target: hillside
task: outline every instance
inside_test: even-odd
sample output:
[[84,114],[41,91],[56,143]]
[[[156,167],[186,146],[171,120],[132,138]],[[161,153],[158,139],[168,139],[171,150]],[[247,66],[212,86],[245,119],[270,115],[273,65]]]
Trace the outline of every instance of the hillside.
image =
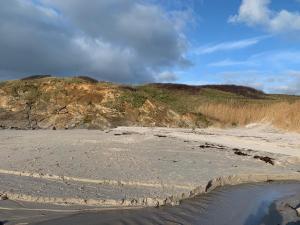
[[280,128],[291,130],[300,130],[300,97],[284,95],[269,95],[255,89],[241,86],[224,85],[191,86],[179,84],[150,84],[138,86],[127,86],[104,82],[98,82],[90,77],[57,78],[49,76],[32,76],[21,80],[7,81],[0,83],[0,127],[5,128],[28,129],[66,129],[79,128],[102,129],[124,125],[131,126],[190,127],[188,128],[205,127],[212,125],[223,126],[237,126],[255,122],[269,122]]

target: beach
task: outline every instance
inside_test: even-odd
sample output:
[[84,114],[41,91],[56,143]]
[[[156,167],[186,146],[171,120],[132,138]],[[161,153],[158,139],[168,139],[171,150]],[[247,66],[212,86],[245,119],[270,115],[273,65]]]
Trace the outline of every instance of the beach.
[[0,168],[0,193],[4,193],[11,199],[31,202],[65,204],[75,204],[102,207],[131,207],[156,206],[168,204],[175,205],[182,199],[188,198],[211,190],[215,187],[227,184],[235,184],[260,181],[289,179],[298,179],[300,175],[299,157],[300,135],[296,133],[285,133],[266,126],[250,126],[246,128],[226,129],[213,128],[205,129],[145,128],[135,127],[122,127],[102,131],[96,130],[2,130],[0,138],[1,145],[0,150],[2,161]]

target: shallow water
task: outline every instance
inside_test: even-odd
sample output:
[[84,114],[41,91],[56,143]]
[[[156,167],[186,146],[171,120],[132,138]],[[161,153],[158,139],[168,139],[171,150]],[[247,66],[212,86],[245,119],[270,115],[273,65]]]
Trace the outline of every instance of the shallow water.
[[[251,184],[246,184],[234,186],[229,186],[218,188],[210,193],[201,195],[191,199],[185,200],[178,206],[172,207],[167,206],[159,208],[147,208],[135,210],[115,210],[93,213],[80,213],[63,218],[40,223],[44,225],[65,225],[86,224],[90,225],[103,224],[126,224],[130,225],[139,224],[187,224],[220,225],[254,225],[263,224],[267,217],[272,217],[274,212],[272,212],[271,205],[277,200],[300,193],[300,182],[294,182],[278,182]],[[280,217],[275,224],[281,224]]]

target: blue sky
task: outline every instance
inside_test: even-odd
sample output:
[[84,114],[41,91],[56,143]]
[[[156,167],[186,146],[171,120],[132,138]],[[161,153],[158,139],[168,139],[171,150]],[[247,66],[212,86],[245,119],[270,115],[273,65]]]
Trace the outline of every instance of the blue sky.
[[[190,42],[191,48],[188,54],[188,58],[193,62],[193,66],[188,69],[177,71],[180,74],[178,82],[194,84],[213,83],[233,83],[245,85],[249,85],[272,92],[289,92],[300,87],[292,87],[294,82],[298,82],[300,72],[300,39],[296,36],[300,34],[300,29],[288,30],[270,31],[266,25],[256,24],[250,26],[245,23],[229,22],[231,16],[237,15],[243,1],[232,0],[230,1],[203,1],[198,5],[194,15],[198,18],[196,27],[190,28],[186,35]],[[292,0],[283,1],[273,0],[268,6],[271,11],[278,12],[284,9],[296,14],[300,7],[300,2]]]
[[152,82],[171,82],[197,85],[206,84],[220,84],[227,83],[251,86],[268,92],[300,94],[300,0],[88,0],[5,0],[0,2],[0,80],[14,79],[33,74],[52,74],[58,76],[89,75],[101,80],[133,84]]

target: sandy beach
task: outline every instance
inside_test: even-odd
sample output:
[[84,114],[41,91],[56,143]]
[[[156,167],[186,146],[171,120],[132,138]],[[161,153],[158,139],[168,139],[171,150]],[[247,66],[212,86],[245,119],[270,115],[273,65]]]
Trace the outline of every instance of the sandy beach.
[[5,194],[11,199],[31,202],[69,204],[104,207],[153,206],[168,204],[178,204],[179,200],[212,190],[216,186],[277,179],[298,179],[300,175],[299,157],[300,135],[295,133],[284,133],[269,127],[255,125],[247,128],[227,129],[219,129],[215,128],[194,130],[188,129],[154,128],[124,127],[103,131],[95,130],[40,130],[32,131],[10,130],[2,130],[0,137],[0,152],[2,160],[0,168],[0,193]]

